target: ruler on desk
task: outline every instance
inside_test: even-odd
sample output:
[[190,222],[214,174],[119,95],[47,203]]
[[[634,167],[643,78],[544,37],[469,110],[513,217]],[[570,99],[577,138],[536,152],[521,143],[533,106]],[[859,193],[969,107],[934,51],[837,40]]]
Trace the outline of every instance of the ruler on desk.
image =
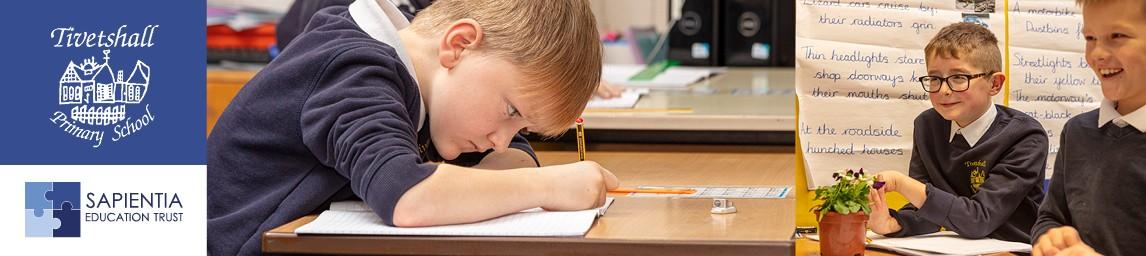
[[736,199],[740,198],[749,199],[775,199],[786,198],[793,189],[789,186],[658,186],[647,185],[643,186],[638,186],[639,189],[692,189],[697,191],[691,194],[664,194],[642,193],[630,193],[629,197],[660,197],[683,198],[717,198]]

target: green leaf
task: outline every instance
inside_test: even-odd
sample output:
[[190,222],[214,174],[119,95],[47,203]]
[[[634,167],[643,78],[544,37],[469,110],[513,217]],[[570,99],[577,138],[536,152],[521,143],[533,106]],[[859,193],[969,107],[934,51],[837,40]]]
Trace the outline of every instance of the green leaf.
[[859,204],[853,201],[849,201],[845,203],[849,208],[856,208],[860,206]]
[[[870,213],[871,207],[867,205],[871,202],[868,197],[871,193],[869,182],[874,181],[874,176],[864,174],[858,177],[850,176],[839,180],[834,184],[830,186],[823,186],[815,188],[815,197],[820,203],[815,209],[819,210],[821,217],[831,211],[843,214],[848,214],[862,211]],[[842,173],[839,175],[846,175],[846,173]]]

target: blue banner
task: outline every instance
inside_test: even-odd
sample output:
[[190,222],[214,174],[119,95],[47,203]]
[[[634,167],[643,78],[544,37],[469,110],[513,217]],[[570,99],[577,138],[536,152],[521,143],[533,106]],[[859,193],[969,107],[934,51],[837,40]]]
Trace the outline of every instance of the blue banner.
[[6,4],[6,14],[0,17],[6,30],[0,44],[4,57],[0,105],[0,164],[205,164],[205,1],[18,1]]

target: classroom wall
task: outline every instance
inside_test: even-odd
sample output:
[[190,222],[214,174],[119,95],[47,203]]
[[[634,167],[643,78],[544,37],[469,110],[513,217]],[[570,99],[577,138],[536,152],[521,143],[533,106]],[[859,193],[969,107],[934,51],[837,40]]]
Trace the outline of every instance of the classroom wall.
[[626,0],[622,1],[590,0],[591,7],[597,18],[598,28],[609,31],[622,31],[630,27],[637,26],[645,27],[652,26],[662,32],[667,30],[668,12],[669,4],[667,0]]

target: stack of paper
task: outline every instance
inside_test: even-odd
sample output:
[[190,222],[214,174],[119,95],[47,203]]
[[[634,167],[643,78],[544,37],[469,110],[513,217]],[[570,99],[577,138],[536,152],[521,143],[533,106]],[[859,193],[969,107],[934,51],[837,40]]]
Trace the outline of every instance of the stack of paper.
[[684,88],[691,84],[720,73],[724,72],[725,69],[721,68],[690,67],[676,66],[669,68],[651,80],[643,81],[632,81],[630,78],[645,69],[645,65],[617,65],[609,64],[603,66],[602,75],[602,79],[612,84],[629,87],[650,88]]
[[592,225],[596,217],[602,214],[613,201],[610,197],[602,208],[579,211],[551,212],[536,208],[476,223],[414,228],[402,228],[388,226],[361,201],[338,202],[332,203],[330,210],[324,211],[317,219],[295,230],[296,234],[343,234],[366,235],[416,235],[439,236],[583,236]]
[[1006,252],[1030,252],[1031,245],[1024,243],[1013,242],[987,238],[979,239],[969,239],[961,237],[952,231],[943,231],[930,234],[901,238],[889,238],[880,236],[868,244],[869,247],[885,249],[909,255],[979,255]]
[[[952,231],[945,231],[911,237],[895,238],[888,238],[868,230],[867,237],[872,240],[866,245],[868,247],[888,250],[907,255],[978,255],[1007,252],[1030,252],[1031,245],[1024,243],[1013,242],[987,238],[979,239],[969,239],[961,237]],[[808,239],[819,240],[818,235],[807,235]]]

